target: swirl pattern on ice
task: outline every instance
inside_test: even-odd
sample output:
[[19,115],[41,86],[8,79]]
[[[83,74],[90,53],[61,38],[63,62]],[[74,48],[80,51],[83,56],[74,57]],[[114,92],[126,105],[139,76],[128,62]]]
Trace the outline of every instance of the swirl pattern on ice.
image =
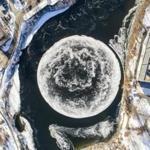
[[46,101],[53,109],[62,114],[69,117],[76,118],[83,118],[93,116],[105,110],[113,101],[118,91],[121,77],[121,73],[119,63],[116,57],[112,51],[103,43],[90,37],[85,36],[81,36],[75,35],[61,40],[53,45],[43,56],[40,61],[38,68],[37,76],[39,88],[43,97]]

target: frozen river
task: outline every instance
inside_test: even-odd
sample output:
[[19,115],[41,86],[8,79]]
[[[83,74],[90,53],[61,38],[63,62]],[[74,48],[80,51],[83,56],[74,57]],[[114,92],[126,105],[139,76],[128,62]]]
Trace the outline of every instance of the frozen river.
[[[58,149],[54,139],[51,138],[47,127],[51,124],[57,124],[62,126],[71,127],[84,127],[92,125],[96,123],[109,117],[114,120],[118,109],[117,106],[121,97],[121,88],[118,93],[116,98],[110,107],[100,114],[94,117],[89,118],[85,119],[74,119],[68,118],[59,114],[49,107],[49,106],[42,97],[38,88],[36,75],[37,71],[38,64],[41,57],[44,52],[57,41],[65,37],[70,36],[75,34],[91,36],[102,41],[107,44],[108,44],[109,39],[113,38],[114,35],[118,33],[120,27],[123,19],[127,13],[129,9],[133,6],[133,0],[128,1],[124,0],[80,0],[79,2],[66,12],[55,17],[50,20],[44,24],[34,37],[30,45],[26,49],[21,57],[20,66],[21,95],[22,107],[21,112],[29,121],[34,131],[34,135],[36,144],[38,150],[56,150]],[[72,141],[78,144],[78,140]]]

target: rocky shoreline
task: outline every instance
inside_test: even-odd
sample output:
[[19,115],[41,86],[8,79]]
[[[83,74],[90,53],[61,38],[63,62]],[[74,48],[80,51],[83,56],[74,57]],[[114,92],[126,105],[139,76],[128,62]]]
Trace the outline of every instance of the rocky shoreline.
[[[6,49],[9,49],[10,57],[8,59],[6,55],[2,54],[1,53],[1,58],[2,62],[0,76],[1,76],[0,97],[0,107],[1,121],[0,128],[1,132],[0,136],[1,142],[0,149],[26,149],[32,150],[36,149],[33,140],[32,130],[29,123],[26,119],[21,116],[19,116],[20,123],[20,127],[23,127],[23,129],[20,133],[19,131],[16,127],[15,120],[16,122],[16,115],[19,114],[20,110],[20,85],[18,70],[19,65],[18,63],[22,52],[21,50],[27,46],[30,42],[32,40],[33,36],[42,25],[49,19],[60,13],[61,13],[67,10],[73,3],[73,1],[68,1],[68,3],[66,3],[58,2],[58,6],[56,5],[51,10],[51,5],[49,8],[50,3],[49,2],[45,0],[46,4],[42,9],[35,9],[34,11],[30,11],[30,15],[26,14],[25,15],[29,17],[27,18],[26,16],[25,21],[24,21],[18,25],[18,21],[21,21],[25,19],[19,17],[23,17],[22,12],[20,12],[13,7],[13,4],[10,2],[8,5],[10,6],[10,10],[7,12],[13,16],[14,16],[13,12],[14,13],[17,11],[18,15],[14,17],[14,25],[15,24],[14,35],[12,32],[10,39],[12,42],[7,45],[8,43],[1,47],[6,53],[5,47],[10,47]],[[39,12],[40,11],[44,11],[45,7],[46,8],[47,16],[45,12],[42,13],[44,14],[35,15],[34,17],[34,14]],[[40,4],[36,7],[40,8]],[[24,8],[23,6],[22,9]]]
[[127,37],[126,42],[125,50],[126,52],[125,57],[125,61],[124,92],[123,97],[121,103],[121,108],[119,118],[119,127],[116,134],[112,138],[109,142],[104,142],[93,145],[86,148],[82,148],[85,150],[95,150],[104,149],[109,150],[120,149],[118,150],[124,149],[124,150],[128,149],[133,150],[137,149],[138,150],[142,149],[144,150],[148,150],[150,146],[150,138],[149,134],[150,130],[149,126],[150,118],[149,120],[150,112],[150,108],[149,97],[145,96],[138,82],[139,78],[138,80],[136,72],[138,62],[139,62],[138,58],[141,57],[140,53],[143,48],[149,44],[144,42],[147,37],[149,37],[149,30],[150,24],[149,20],[150,16],[150,12],[148,11],[150,6],[150,1],[137,1],[137,6],[134,15],[130,24],[129,33]]

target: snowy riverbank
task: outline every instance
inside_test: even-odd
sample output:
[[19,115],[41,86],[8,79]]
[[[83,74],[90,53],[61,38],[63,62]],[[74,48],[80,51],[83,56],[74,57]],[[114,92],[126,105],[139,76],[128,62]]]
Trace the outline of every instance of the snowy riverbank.
[[[0,147],[0,149],[28,149],[32,150],[36,149],[33,140],[32,130],[29,123],[25,118],[21,117],[19,117],[20,127],[23,128],[23,131],[17,131],[20,130],[16,128],[16,115],[18,115],[20,111],[20,102],[21,104],[20,95],[20,86],[19,75],[18,71],[19,65],[18,63],[23,49],[30,43],[34,35],[45,22],[49,19],[69,9],[70,5],[63,7],[61,7],[55,10],[51,10],[51,7],[47,6],[34,16],[27,20],[23,22],[22,22],[17,41],[17,45],[15,46],[15,50],[11,56],[11,57],[5,70],[1,68],[1,78],[0,97],[1,103],[0,107],[1,115],[1,121],[5,123],[0,125],[0,129],[4,131],[0,133],[3,138],[3,143]],[[4,51],[8,50],[9,45],[6,45]],[[9,138],[6,137],[9,136]],[[18,6],[17,4],[16,7]]]

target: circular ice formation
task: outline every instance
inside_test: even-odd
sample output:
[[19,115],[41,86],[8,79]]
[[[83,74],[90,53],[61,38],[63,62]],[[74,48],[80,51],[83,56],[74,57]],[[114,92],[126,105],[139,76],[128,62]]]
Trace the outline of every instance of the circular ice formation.
[[113,52],[103,43],[90,37],[84,36],[80,36],[76,35],[69,37],[65,38],[54,44],[43,56],[40,61],[38,68],[37,76],[39,88],[43,97],[50,106],[56,111],[66,116],[74,118],[81,118],[90,117],[95,115],[103,111],[112,103],[115,98],[118,91],[121,77],[121,73],[119,64],[118,60]]

